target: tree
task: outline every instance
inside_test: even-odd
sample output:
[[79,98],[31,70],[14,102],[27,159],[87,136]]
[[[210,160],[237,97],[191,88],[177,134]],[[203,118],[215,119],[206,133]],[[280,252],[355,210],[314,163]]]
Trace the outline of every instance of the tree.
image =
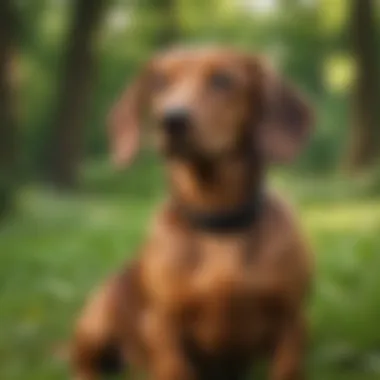
[[147,22],[153,23],[153,32],[154,34],[152,44],[153,42],[154,47],[162,48],[172,44],[178,39],[179,31],[178,9],[179,1],[177,0],[141,0],[137,3],[138,7],[138,11],[143,12]]
[[16,48],[16,13],[13,0],[5,0],[0,3],[0,217],[5,215],[12,205],[16,180],[16,114],[14,106],[14,60]]
[[351,134],[345,164],[348,170],[353,171],[359,170],[373,163],[380,151],[380,131],[379,104],[380,92],[379,83],[379,68],[377,50],[375,20],[375,5],[373,0],[352,0],[350,33],[353,55],[356,62],[357,75],[353,90],[353,109]]
[[94,50],[95,34],[99,29],[107,0],[78,0],[73,2],[73,12],[72,23],[69,33],[65,51],[60,93],[53,126],[53,134],[48,149],[48,175],[53,184],[62,188],[73,188],[77,181],[78,168],[82,157],[84,145],[84,130],[86,115],[88,109],[94,77],[96,58]]

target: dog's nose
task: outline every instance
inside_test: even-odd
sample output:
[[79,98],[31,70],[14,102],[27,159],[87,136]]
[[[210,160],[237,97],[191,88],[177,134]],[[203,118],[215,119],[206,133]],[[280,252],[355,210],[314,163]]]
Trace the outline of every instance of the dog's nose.
[[182,108],[176,108],[167,111],[164,115],[163,120],[163,125],[165,129],[168,134],[174,137],[178,137],[184,135],[189,127],[190,123],[190,117],[189,113],[186,109]]

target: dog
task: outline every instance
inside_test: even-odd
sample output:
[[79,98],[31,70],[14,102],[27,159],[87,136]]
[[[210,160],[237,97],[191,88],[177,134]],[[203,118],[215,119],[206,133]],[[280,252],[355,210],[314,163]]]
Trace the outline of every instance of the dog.
[[216,47],[212,48],[173,49],[157,54],[143,69],[139,76],[125,92],[111,111],[109,133],[114,162],[121,167],[129,164],[139,148],[142,121],[148,120],[165,163],[169,196],[155,215],[149,235],[136,258],[108,280],[90,299],[76,324],[72,355],[74,374],[78,380],[92,380],[130,368],[145,371],[154,380],[242,380],[254,364],[263,359],[269,360],[269,379],[274,380],[299,380],[305,377],[304,361],[307,342],[306,302],[313,277],[313,257],[294,214],[286,202],[265,187],[265,174],[271,163],[286,163],[294,159],[308,140],[313,128],[313,113],[304,96],[276,72],[263,57],[232,49]]

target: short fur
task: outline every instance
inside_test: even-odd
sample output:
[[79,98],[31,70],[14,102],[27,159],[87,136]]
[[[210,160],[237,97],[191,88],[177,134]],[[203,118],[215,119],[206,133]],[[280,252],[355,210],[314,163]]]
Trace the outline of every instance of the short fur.
[[[77,324],[73,348],[73,365],[76,378],[82,380],[97,380],[104,371],[112,372],[126,365],[147,371],[154,380],[233,380],[244,378],[251,365],[263,357],[270,358],[270,380],[301,380],[304,375],[303,363],[307,330],[304,307],[313,272],[311,255],[292,212],[283,200],[264,188],[265,170],[271,161],[290,161],[298,152],[309,136],[312,118],[309,107],[302,96],[275,74],[261,58],[228,49],[171,50],[153,59],[130,89],[123,95],[111,114],[110,133],[115,162],[125,164],[138,149],[140,118],[146,110],[154,122],[160,149],[165,157],[170,188],[169,198],[156,213],[151,230],[137,258],[102,286],[88,303]],[[260,215],[247,229],[220,234],[196,229],[177,209],[178,204],[211,213],[239,206],[259,188],[264,190]],[[191,116],[192,124],[188,134],[175,141],[164,132],[162,117],[173,106],[185,107]]]

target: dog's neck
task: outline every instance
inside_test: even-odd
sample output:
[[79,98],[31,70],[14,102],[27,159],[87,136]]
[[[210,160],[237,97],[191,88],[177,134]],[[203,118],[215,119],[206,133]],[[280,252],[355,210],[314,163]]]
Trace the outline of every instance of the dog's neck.
[[251,218],[250,214],[244,215],[245,210],[254,204],[261,191],[262,181],[262,165],[255,155],[250,150],[227,158],[211,161],[201,159],[197,160],[174,159],[170,160],[168,167],[169,180],[173,205],[178,205],[192,213],[213,217],[213,215],[229,215],[233,218],[235,214],[237,219]]

